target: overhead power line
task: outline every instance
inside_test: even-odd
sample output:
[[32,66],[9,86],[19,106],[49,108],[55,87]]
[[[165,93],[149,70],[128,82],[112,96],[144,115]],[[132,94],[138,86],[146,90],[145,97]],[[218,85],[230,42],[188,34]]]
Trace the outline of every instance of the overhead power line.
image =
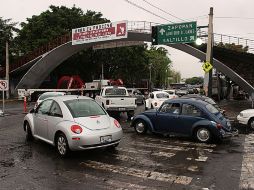
[[174,15],[156,6],[146,0],[143,0],[144,2],[157,9],[167,14],[168,15],[172,16],[173,17],[182,21],[187,21]]
[[149,13],[155,16],[167,21],[171,23],[173,23],[173,22],[167,19],[152,12],[148,10],[137,4],[133,2],[128,0],[123,0],[130,4],[138,8],[143,10],[144,11]]
[[254,17],[235,17],[227,16],[225,17],[215,17],[213,18],[220,19],[237,19],[250,20],[254,20]]

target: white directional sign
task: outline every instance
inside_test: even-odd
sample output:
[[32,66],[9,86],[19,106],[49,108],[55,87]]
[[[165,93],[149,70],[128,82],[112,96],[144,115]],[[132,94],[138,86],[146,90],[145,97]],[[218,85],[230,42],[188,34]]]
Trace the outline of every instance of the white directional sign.
[[9,90],[9,87],[8,80],[0,80],[0,91],[5,91]]
[[128,35],[127,28],[127,21],[119,21],[121,22],[106,23],[90,26],[80,28],[72,29],[72,45],[76,45],[86,43],[102,41],[118,39],[125,38],[127,38],[127,33]]

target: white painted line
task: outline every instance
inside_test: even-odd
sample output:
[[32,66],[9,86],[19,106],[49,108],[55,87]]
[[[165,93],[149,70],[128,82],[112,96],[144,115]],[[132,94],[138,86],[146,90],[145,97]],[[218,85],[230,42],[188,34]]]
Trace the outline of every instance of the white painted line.
[[138,149],[140,150],[133,149],[127,148],[129,149],[123,148],[117,148],[117,150],[130,153],[139,154],[143,154],[147,155],[148,154],[152,156],[163,157],[171,158],[171,157],[175,156],[175,153],[162,152],[152,151],[142,150]]
[[95,169],[97,169],[111,172],[125,175],[137,177],[145,179],[148,179],[160,181],[174,183],[185,185],[186,185],[190,184],[193,178],[185,176],[178,176],[176,175],[163,173],[145,170],[135,169],[136,168],[123,167],[119,166],[111,165],[104,163],[93,161],[89,161],[85,162],[82,162],[81,165]]
[[95,176],[85,173],[80,173],[68,171],[60,174],[59,175],[61,176],[69,179],[75,182],[81,182],[82,178],[75,179],[73,176],[82,175],[85,179],[85,181],[87,181],[86,179],[90,179],[94,180],[98,182],[103,182],[103,184],[102,185],[96,184],[98,186],[106,188],[105,187],[105,182],[107,185],[107,187],[112,187],[108,189],[120,189],[140,190],[155,190],[155,188],[150,187],[136,184],[132,183],[125,182],[117,180],[107,179],[105,179],[105,176],[99,177]]
[[239,189],[241,190],[250,189],[254,189],[254,144],[253,146],[254,140],[254,134],[248,134],[250,135],[246,135],[245,139],[244,148],[244,152],[242,164],[241,175]]

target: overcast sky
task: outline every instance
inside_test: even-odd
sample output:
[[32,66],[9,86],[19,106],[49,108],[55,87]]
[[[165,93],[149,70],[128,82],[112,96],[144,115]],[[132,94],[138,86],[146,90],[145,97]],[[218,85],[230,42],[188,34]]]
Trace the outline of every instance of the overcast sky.
[[[198,25],[208,25],[208,15],[210,7],[214,7],[214,32],[217,33],[226,34],[234,36],[243,37],[250,39],[254,39],[254,0],[128,0],[164,18],[173,22],[183,22],[175,17],[183,19],[194,20],[198,21]],[[112,21],[128,20],[131,21],[148,21],[165,24],[167,21],[152,14],[138,8],[128,3],[124,0],[44,0],[11,0],[5,1],[1,0],[0,12],[0,16],[5,19],[10,18],[16,22],[24,22],[33,15],[37,15],[46,10],[52,5],[72,7],[74,4],[85,12],[87,10],[91,10],[102,13],[104,17]],[[172,60],[174,69],[181,72],[182,77],[203,76],[203,72],[199,60],[180,51],[171,48],[167,48],[169,52],[171,60]],[[163,12],[146,3],[145,1],[165,11]]]

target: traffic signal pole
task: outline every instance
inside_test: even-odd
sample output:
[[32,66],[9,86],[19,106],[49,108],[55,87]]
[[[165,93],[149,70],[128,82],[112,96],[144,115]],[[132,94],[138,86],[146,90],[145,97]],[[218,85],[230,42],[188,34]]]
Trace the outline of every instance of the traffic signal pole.
[[[206,62],[210,62],[211,65],[213,65],[213,7],[210,7],[209,19],[208,32],[207,50],[206,53]],[[213,70],[212,68],[209,72],[205,73],[204,81],[204,85],[205,95],[211,97],[212,95],[212,76]]]

